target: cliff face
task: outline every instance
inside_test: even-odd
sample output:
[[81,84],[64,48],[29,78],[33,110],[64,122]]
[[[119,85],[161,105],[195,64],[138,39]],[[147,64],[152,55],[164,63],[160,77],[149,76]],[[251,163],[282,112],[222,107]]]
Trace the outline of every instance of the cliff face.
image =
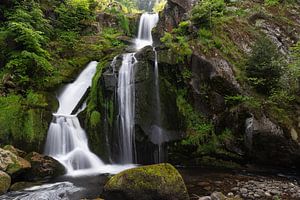
[[[221,47],[209,47],[210,43],[202,43],[194,39],[194,35],[200,29],[192,24],[188,27],[189,36],[188,41],[192,51],[191,56],[183,63],[191,73],[189,81],[184,83],[188,93],[188,101],[192,104],[195,111],[204,115],[213,123],[216,135],[226,129],[230,129],[235,139],[223,144],[223,149],[253,163],[285,167],[292,167],[299,166],[300,154],[300,149],[298,133],[300,133],[299,120],[299,104],[295,102],[291,103],[285,119],[274,112],[272,106],[267,104],[268,100],[262,100],[262,104],[255,106],[256,102],[238,103],[231,104],[229,97],[249,96],[255,98],[252,90],[245,80],[241,76],[243,68],[239,67],[245,62],[251,51],[251,47],[258,37],[265,35],[275,44],[280,52],[288,59],[290,52],[290,47],[300,40],[300,17],[295,14],[300,12],[300,6],[296,3],[289,5],[270,7],[251,1],[244,2],[228,5],[227,10],[236,12],[237,14],[224,22],[213,27],[213,37],[218,37]],[[190,19],[191,11],[194,2],[169,0],[165,9],[160,16],[160,21],[155,33],[157,37],[162,36],[164,31],[174,34],[173,28],[177,28],[179,23]],[[255,10],[250,8],[262,5],[261,9]],[[163,68],[169,68],[163,64],[159,66]],[[218,155],[228,160],[228,156]],[[237,11],[244,12],[241,16]]]

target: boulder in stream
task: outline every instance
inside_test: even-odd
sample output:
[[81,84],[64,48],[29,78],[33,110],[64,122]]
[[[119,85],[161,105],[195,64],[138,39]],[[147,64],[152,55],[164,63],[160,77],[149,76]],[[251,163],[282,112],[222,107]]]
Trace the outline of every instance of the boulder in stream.
[[127,170],[120,173],[114,176],[108,181],[104,187],[104,198],[107,200],[133,200],[137,199],[142,200],[188,200],[189,198],[187,190],[183,180],[181,176],[177,170],[173,166],[169,164],[159,164],[155,165],[145,166]]
[[65,173],[65,169],[63,165],[53,158],[45,155],[42,155],[36,152],[31,152],[24,158],[27,160],[31,163],[32,167],[21,175],[22,178],[25,178],[25,180],[41,180],[45,178],[52,178],[57,177],[64,174]]

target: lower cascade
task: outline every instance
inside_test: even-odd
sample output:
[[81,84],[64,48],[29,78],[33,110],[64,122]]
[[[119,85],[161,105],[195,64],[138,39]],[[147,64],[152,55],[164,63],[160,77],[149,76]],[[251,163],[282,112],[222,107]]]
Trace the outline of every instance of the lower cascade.
[[119,72],[118,89],[118,94],[119,114],[118,118],[119,122],[119,141],[121,148],[120,150],[121,154],[121,163],[133,163],[135,158],[134,133],[135,104],[134,69],[134,65],[137,61],[135,58],[133,53],[123,54],[123,60],[121,68]]
[[72,175],[77,175],[91,173],[115,173],[133,166],[121,166],[105,165],[95,154],[91,152],[88,146],[88,142],[85,131],[81,126],[77,115],[70,115],[81,101],[85,93],[91,85],[92,79],[96,71],[97,62],[91,62],[86,68],[72,84],[69,84],[63,88],[62,92],[58,95],[59,103],[59,108],[57,113],[53,114],[53,121],[50,125],[47,138],[45,150],[45,154],[53,157],[63,164],[67,170],[67,174]]

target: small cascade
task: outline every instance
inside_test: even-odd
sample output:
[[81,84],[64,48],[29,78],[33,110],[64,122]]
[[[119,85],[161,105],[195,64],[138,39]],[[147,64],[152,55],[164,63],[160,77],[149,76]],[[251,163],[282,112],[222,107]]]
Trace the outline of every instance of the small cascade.
[[139,26],[138,37],[135,42],[137,51],[138,50],[141,49],[146,46],[152,46],[153,42],[152,34],[152,30],[156,25],[158,23],[159,17],[158,13],[144,13],[141,17],[139,24]]
[[[135,53],[128,53],[123,55],[123,59],[121,67],[119,71],[118,83],[118,87],[117,91],[118,99],[119,112],[118,119],[119,143],[120,153],[120,159],[119,159],[121,163],[134,163],[136,158],[135,143],[135,132],[134,128],[135,124],[135,91],[134,66],[137,62],[135,57]],[[159,19],[158,13],[144,13],[141,17],[139,25],[138,37],[135,41],[135,46],[137,50],[139,50],[146,46],[152,46],[153,42],[152,35],[152,30],[156,25]],[[158,76],[158,68],[157,71]]]
[[93,77],[96,71],[97,62],[91,62],[82,72],[74,82],[65,86],[58,97],[59,103],[59,107],[57,113],[53,114],[53,121],[50,125],[45,148],[45,154],[51,156],[60,162],[65,166],[68,175],[84,175],[88,173],[114,173],[133,166],[113,166],[105,165],[95,154],[91,152],[88,146],[88,142],[85,131],[81,127],[79,120],[76,115],[71,115],[71,114],[86,92],[91,85]]
[[154,128],[155,134],[157,138],[156,139],[158,147],[158,155],[156,161],[158,163],[160,163],[164,161],[163,142],[163,135],[161,127],[161,107],[160,94],[159,75],[158,60],[158,56],[157,52],[155,48],[153,48],[153,49],[155,56],[155,66],[154,71],[155,89],[155,95],[157,108],[156,109],[156,127]]
[[123,60],[122,65],[119,72],[118,89],[119,117],[118,115],[119,125],[119,131],[120,135],[119,138],[121,157],[121,163],[133,163],[135,156],[135,148],[134,142],[135,140],[134,135],[135,103],[135,97],[134,70],[134,66],[137,61],[135,58],[133,53],[123,54]]

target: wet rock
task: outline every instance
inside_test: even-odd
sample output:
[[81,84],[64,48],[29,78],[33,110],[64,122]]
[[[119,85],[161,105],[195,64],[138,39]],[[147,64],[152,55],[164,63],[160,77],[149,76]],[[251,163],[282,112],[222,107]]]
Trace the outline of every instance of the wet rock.
[[104,198],[107,200],[133,200],[137,199],[142,200],[162,199],[177,200],[188,200],[189,198],[186,187],[181,176],[178,172],[172,165],[168,164],[160,164],[154,165],[140,167],[133,169],[127,170],[116,175],[111,178],[104,187]]
[[10,191],[17,191],[22,190],[26,188],[28,188],[34,186],[41,185],[41,183],[37,182],[17,182],[13,184],[10,186]]
[[63,165],[53,158],[48,156],[42,155],[38,153],[34,152],[33,152],[29,154],[24,158],[30,162],[32,167],[21,174],[17,177],[19,178],[27,180],[40,180],[46,178],[52,178],[57,177],[64,174],[65,173],[65,169]]
[[226,198],[226,197],[223,193],[219,192],[215,192],[211,194],[211,199],[214,200],[225,200]]
[[11,182],[11,177],[6,173],[2,171],[0,171],[0,195],[4,194],[5,193],[6,193],[10,186]]

